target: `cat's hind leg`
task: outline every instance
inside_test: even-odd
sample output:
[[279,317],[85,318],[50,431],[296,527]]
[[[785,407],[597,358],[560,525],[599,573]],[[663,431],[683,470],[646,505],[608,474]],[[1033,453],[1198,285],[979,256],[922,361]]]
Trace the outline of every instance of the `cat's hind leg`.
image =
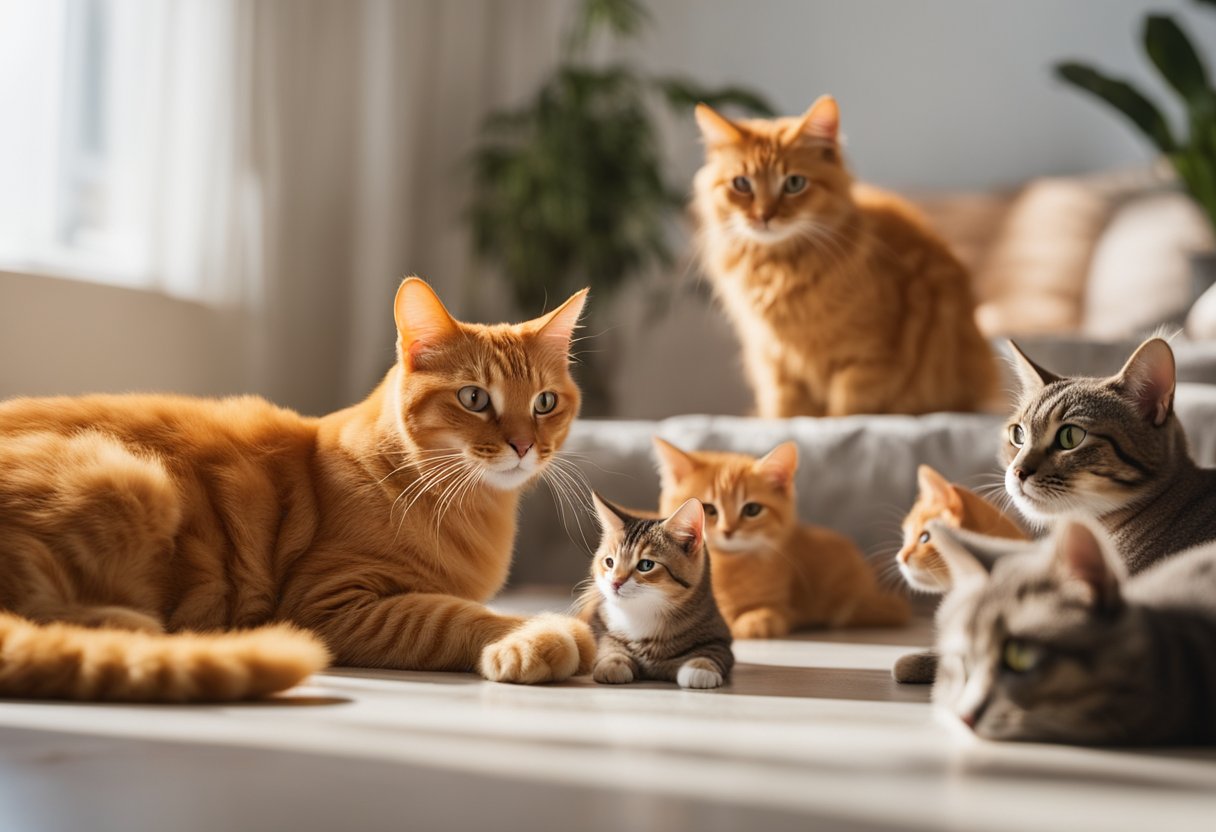
[[935,680],[938,661],[938,656],[932,650],[906,654],[898,658],[892,669],[892,676],[897,683],[904,684],[932,684]]
[[790,615],[784,611],[769,607],[761,607],[744,612],[729,623],[731,633],[734,638],[743,640],[758,639],[772,639],[784,637],[790,632],[792,624]]

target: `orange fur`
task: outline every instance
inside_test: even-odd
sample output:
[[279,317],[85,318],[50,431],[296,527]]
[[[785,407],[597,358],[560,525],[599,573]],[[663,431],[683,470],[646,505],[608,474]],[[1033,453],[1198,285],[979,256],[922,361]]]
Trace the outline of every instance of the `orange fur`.
[[[0,691],[13,695],[189,700],[258,695],[286,687],[326,664],[325,652],[311,636],[277,627],[232,635],[196,636],[164,634],[264,627],[286,621],[319,635],[338,663],[408,669],[477,670],[489,678],[515,682],[546,682],[589,669],[595,644],[585,624],[561,617],[523,618],[499,615],[481,605],[503,585],[510,563],[520,489],[538,476],[563,442],[579,407],[579,393],[568,372],[568,347],[586,292],[541,319],[518,325],[477,326],[454,321],[427,285],[415,278],[404,281],[397,295],[398,363],[366,401],[322,418],[307,418],[250,396],[216,401],[169,396],[108,396],[13,400],[0,405],[0,530],[6,578],[0,585],[0,608],[28,620],[5,616],[0,624],[0,648],[6,661]],[[464,407],[457,391],[472,384],[488,392],[493,404],[480,413]],[[557,393],[551,412],[538,413],[541,392]],[[103,628],[94,633],[52,622]]]
[[[921,413],[940,410],[970,411],[991,403],[998,377],[993,357],[974,320],[974,303],[967,271],[912,206],[895,195],[853,182],[841,158],[837,139],[838,113],[834,99],[824,96],[803,117],[731,122],[702,104],[696,113],[707,145],[707,162],[695,176],[693,209],[699,221],[703,265],[742,342],[745,371],[755,394],[757,413],[765,417],[867,413]],[[795,193],[785,191],[799,182],[790,177],[802,177],[806,185]],[[744,177],[747,193],[735,188],[736,177]]]
[[949,571],[926,528],[930,521],[936,520],[953,527],[996,537],[1025,540],[1029,538],[1021,528],[998,508],[970,490],[951,483],[930,466],[921,465],[918,470],[918,497],[902,523],[903,545],[896,557],[899,568],[910,585],[923,591],[939,593],[947,591],[951,585]]
[[[850,539],[832,530],[798,523],[793,478],[797,463],[796,446],[786,442],[762,459],[726,452],[685,452],[656,437],[662,481],[660,511],[666,515],[690,497],[700,499],[706,506],[706,534],[714,580],[714,597],[735,638],[777,638],[802,627],[891,626],[907,623],[910,609],[904,598],[879,591],[874,574],[861,552]],[[760,511],[751,517],[744,510],[750,504],[760,505]]]

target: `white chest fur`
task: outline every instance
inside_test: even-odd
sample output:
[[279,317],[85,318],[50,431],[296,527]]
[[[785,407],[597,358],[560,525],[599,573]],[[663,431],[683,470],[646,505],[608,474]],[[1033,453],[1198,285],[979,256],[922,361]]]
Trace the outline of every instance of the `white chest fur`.
[[667,599],[661,592],[642,590],[628,597],[605,597],[604,605],[605,619],[610,632],[632,641],[637,641],[653,637],[662,628]]

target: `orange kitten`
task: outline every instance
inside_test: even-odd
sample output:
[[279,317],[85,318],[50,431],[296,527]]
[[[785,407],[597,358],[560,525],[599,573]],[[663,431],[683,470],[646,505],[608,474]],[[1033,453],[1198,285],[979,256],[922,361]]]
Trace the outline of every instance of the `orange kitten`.
[[[25,697],[186,701],[249,698],[289,686],[326,664],[326,649],[290,624],[315,632],[340,664],[410,669],[478,671],[491,680],[532,683],[561,679],[589,669],[596,645],[586,624],[557,615],[526,619],[493,613],[481,604],[501,588],[510,564],[520,490],[539,475],[564,440],[579,408],[579,393],[568,372],[568,347],[586,296],[583,291],[543,318],[517,325],[473,325],[455,321],[425,282],[411,277],[397,292],[398,362],[366,401],[322,418],[306,418],[253,397],[213,400],[168,396],[107,396],[14,400],[0,405],[0,535],[6,576],[0,587],[0,614],[0,693]],[[243,634],[192,635],[185,631],[217,631],[257,627]]]
[[743,454],[719,452],[685,452],[656,437],[654,441],[659,455],[662,484],[660,511],[668,515],[689,498],[701,499],[706,516],[705,531],[712,563],[714,596],[735,638],[777,638],[801,627],[891,626],[906,623],[910,607],[903,598],[879,591],[874,574],[859,549],[846,537],[827,528],[798,524],[793,477],[797,466],[797,447],[789,441],[759,460]]
[[895,558],[908,585],[925,592],[942,593],[950,589],[951,583],[946,564],[936,549],[926,525],[935,519],[950,526],[996,537],[1025,540],[1029,538],[1024,531],[998,508],[968,489],[951,483],[929,465],[921,465],[918,469],[919,496],[902,523],[903,545]]
[[733,122],[702,104],[695,111],[706,145],[706,163],[695,177],[693,207],[699,221],[703,265],[741,340],[745,368],[760,417],[975,410],[992,399],[998,378],[992,354],[974,322],[974,304],[967,271],[912,207],[897,196],[854,182],[841,158],[838,137],[839,115],[835,100],[824,95],[801,117]]

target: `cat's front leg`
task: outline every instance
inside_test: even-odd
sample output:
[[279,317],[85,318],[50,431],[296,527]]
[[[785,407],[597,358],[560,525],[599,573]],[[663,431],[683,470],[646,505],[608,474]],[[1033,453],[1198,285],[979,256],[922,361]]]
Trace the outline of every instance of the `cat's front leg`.
[[562,680],[589,669],[595,653],[594,639],[587,624],[565,616],[544,615],[529,619],[498,614],[475,602],[442,594],[404,592],[385,596],[358,589],[319,585],[294,608],[287,608],[287,617],[323,637],[334,656],[336,664],[409,670],[475,671],[494,681],[530,684]]
[[855,364],[840,370],[831,377],[828,388],[826,415],[832,417],[860,414],[875,414],[891,412],[892,393],[903,381],[903,376],[892,364]]
[[788,634],[791,628],[790,616],[782,610],[770,607],[761,607],[743,612],[730,623],[731,635],[737,639],[769,639],[780,638]]
[[676,675],[676,682],[681,688],[698,689],[711,689],[719,687],[724,683],[726,674],[718,664],[709,658],[701,657],[695,657],[683,663],[679,668]]
[[627,684],[639,677],[639,669],[636,661],[621,645],[609,636],[605,636],[600,640],[598,653],[592,673],[594,681],[601,684]]

